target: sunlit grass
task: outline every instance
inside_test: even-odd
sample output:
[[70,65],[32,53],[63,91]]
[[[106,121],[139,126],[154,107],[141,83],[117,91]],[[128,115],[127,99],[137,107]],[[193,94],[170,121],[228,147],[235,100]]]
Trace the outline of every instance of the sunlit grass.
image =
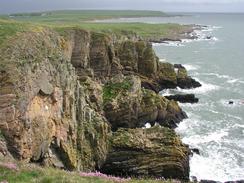
[[167,181],[160,179],[146,179],[126,178],[122,178],[110,176],[98,172],[90,173],[70,172],[62,170],[51,168],[42,168],[32,165],[28,167],[23,167],[9,163],[0,163],[0,182],[9,183],[163,183],[161,182],[168,183],[173,183],[178,181],[169,180]]

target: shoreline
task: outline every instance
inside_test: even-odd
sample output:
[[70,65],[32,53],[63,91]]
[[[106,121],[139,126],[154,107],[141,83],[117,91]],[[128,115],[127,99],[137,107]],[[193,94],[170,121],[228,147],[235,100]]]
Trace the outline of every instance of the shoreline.
[[208,32],[209,32],[215,27],[213,26],[199,25],[195,24],[193,25],[187,25],[190,26],[189,30],[183,32],[174,37],[170,37],[160,38],[153,40],[148,40],[155,46],[161,45],[176,46],[183,46],[183,43],[185,43],[197,41],[208,41],[212,40],[214,41],[219,40],[210,34],[205,33]]
[[[154,43],[145,39],[132,36],[121,40],[101,33],[84,30],[78,28],[67,30],[67,37],[59,37],[58,33],[46,31],[42,33],[44,36],[50,36],[50,40],[45,40],[47,48],[52,38],[56,39],[55,45],[60,42],[60,48],[65,55],[51,55],[41,57],[36,65],[31,62],[31,56],[27,57],[30,65],[26,64],[26,67],[33,66],[33,70],[47,71],[49,79],[46,86],[29,73],[25,75],[33,82],[35,87],[24,85],[21,87],[32,88],[40,88],[40,91],[31,91],[30,98],[22,89],[21,93],[26,97],[27,101],[31,101],[34,105],[44,98],[44,109],[49,109],[53,110],[53,106],[46,102],[57,103],[62,92],[66,95],[65,102],[72,106],[77,115],[73,119],[85,121],[84,126],[92,122],[94,126],[88,126],[87,130],[88,136],[84,135],[86,146],[91,153],[91,158],[95,153],[96,159],[85,160],[92,163],[85,166],[93,166],[92,162],[98,166],[102,166],[101,170],[109,173],[114,172],[128,171],[128,167],[124,167],[123,163],[120,169],[114,165],[114,161],[119,162],[116,152],[128,158],[128,154],[135,154],[135,149],[140,150],[138,157],[144,157],[148,158],[143,152],[150,151],[155,152],[150,143],[155,147],[159,145],[154,141],[156,137],[152,134],[153,130],[158,134],[156,140],[160,141],[171,136],[180,142],[182,141],[174,136],[174,132],[170,131],[164,131],[165,126],[174,129],[178,122],[185,118],[186,114],[178,108],[176,104],[159,97],[158,90],[177,87],[178,86],[184,87],[186,82],[191,82],[190,88],[193,84],[184,67],[179,65],[174,65],[167,63],[161,63],[150,47],[150,43],[157,44],[183,43],[189,41],[197,41],[201,39],[201,36],[193,35],[194,31],[203,31],[210,27],[197,25],[191,27],[185,28],[181,35],[177,35],[178,32],[172,33],[172,37],[164,38],[158,38],[160,43]],[[54,79],[53,71],[49,71],[47,65],[57,73],[61,75],[66,73],[70,76],[69,80],[61,79],[67,86],[71,86],[72,96],[68,96],[60,83]],[[162,132],[171,134],[168,136],[161,136],[160,129],[141,129],[142,125],[153,124],[157,124],[157,120],[161,120]],[[74,154],[69,154],[69,149],[62,149],[57,143],[54,149],[56,148],[66,151],[70,162],[62,166],[76,166],[76,159],[72,159]],[[96,145],[100,143],[105,143],[97,148],[101,150],[100,154],[94,151],[93,147],[89,147],[89,143],[94,143],[94,140]],[[180,162],[183,167],[180,169],[187,178],[187,157],[185,162]],[[145,162],[141,164],[137,162],[139,164],[129,164],[135,168],[142,167],[144,174],[144,166],[149,166]],[[61,72],[55,69],[59,60],[65,72]],[[106,144],[107,137],[112,143],[112,150],[108,151]],[[38,163],[38,153],[29,152],[29,159],[31,155],[36,158],[33,162]],[[72,138],[75,138],[76,132],[72,127],[71,119],[70,121],[66,121],[70,127],[73,134]],[[177,144],[171,143],[183,151],[187,149],[184,144]],[[64,142],[74,150],[79,149],[68,142]],[[100,128],[93,119],[97,120],[105,126]],[[196,101],[198,100],[189,94],[187,99]],[[74,115],[64,108],[67,117]],[[65,131],[58,131],[54,138],[58,138],[59,132],[62,136]],[[111,124],[112,131],[107,130],[106,124]],[[65,61],[63,56],[67,56],[72,65]],[[157,157],[153,157],[155,162],[152,166],[160,161]],[[46,149],[41,145],[44,149],[40,156],[45,159],[51,157],[42,157],[42,153],[46,152]],[[100,142],[96,134],[103,134]],[[76,109],[77,105],[82,104],[82,109]],[[153,169],[154,176],[158,176],[156,170],[157,169]],[[40,39],[37,34],[33,33],[34,38]],[[180,101],[185,100],[180,96],[176,96]],[[105,154],[109,158],[103,163]],[[49,85],[59,86],[59,90],[53,87]],[[15,105],[15,109],[19,111],[19,106]],[[148,137],[141,135],[148,132]],[[110,137],[108,133],[112,133],[115,136]],[[3,137],[8,137],[6,131]],[[141,143],[142,137],[146,143]],[[166,124],[167,119],[172,122]],[[81,126],[79,133],[83,133]],[[19,72],[24,74],[24,69]],[[78,115],[81,111],[85,114]],[[34,83],[40,82],[40,86]],[[75,105],[69,101],[75,101]],[[212,37],[206,38],[211,41]],[[165,109],[165,102],[168,106]],[[33,47],[38,44],[38,40]],[[75,82],[80,83],[75,86]],[[36,101],[32,101],[32,96]],[[173,98],[169,96],[169,101]],[[149,124],[144,122],[149,120]],[[61,128],[65,128],[61,123]],[[193,150],[197,153],[197,148]],[[61,158],[60,162],[65,162]],[[95,162],[98,157],[99,161]],[[131,118],[132,114],[136,114]],[[126,129],[118,129],[122,127]],[[70,133],[66,136],[70,137]],[[185,172],[181,170],[185,168]],[[103,65],[98,65],[102,62]],[[25,76],[22,76],[24,81]],[[11,94],[10,98],[14,96]],[[84,102],[88,104],[83,105]],[[127,140],[134,139],[133,141]]]

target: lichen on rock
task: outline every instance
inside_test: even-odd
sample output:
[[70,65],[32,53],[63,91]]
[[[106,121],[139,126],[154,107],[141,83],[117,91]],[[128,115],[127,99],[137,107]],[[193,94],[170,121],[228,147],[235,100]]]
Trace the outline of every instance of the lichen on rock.
[[114,175],[121,176],[148,177],[163,178],[171,178],[185,180],[189,180],[189,148],[181,142],[180,138],[176,135],[174,131],[167,128],[162,128],[158,126],[148,129],[121,129],[114,133],[111,139],[111,146],[112,146],[107,159],[102,169],[102,172]]

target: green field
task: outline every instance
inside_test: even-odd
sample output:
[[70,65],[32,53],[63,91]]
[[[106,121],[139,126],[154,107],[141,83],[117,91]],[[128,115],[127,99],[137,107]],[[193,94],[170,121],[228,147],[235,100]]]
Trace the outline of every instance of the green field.
[[28,21],[35,21],[42,22],[46,23],[51,22],[61,23],[66,22],[75,22],[75,23],[92,20],[101,19],[119,18],[138,17],[161,17],[168,16],[164,13],[159,11],[143,11],[123,10],[65,10],[61,11],[56,11],[44,12],[30,13],[12,14],[9,16],[17,20]]
[[92,10],[75,10],[71,11],[65,11],[40,12],[36,13],[27,13],[8,15],[4,15],[0,16],[0,45],[6,40],[10,37],[16,35],[16,33],[28,31],[42,27],[48,27],[54,29],[59,32],[63,32],[67,29],[74,28],[79,28],[88,30],[93,31],[119,35],[127,35],[125,36],[135,35],[139,36],[144,39],[154,39],[158,37],[165,37],[179,33],[185,30],[189,29],[189,26],[185,26],[177,24],[157,24],[135,23],[98,23],[89,21],[89,20],[100,19],[114,18],[127,17],[157,17],[168,16],[164,13],[159,11],[132,11]]

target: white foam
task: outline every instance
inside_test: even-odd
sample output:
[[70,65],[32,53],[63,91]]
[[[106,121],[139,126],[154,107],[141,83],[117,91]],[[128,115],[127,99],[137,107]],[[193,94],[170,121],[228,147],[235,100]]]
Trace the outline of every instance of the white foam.
[[166,62],[166,59],[160,58],[162,59],[159,59],[160,62]]
[[163,43],[159,43],[165,46],[176,47],[181,47],[186,45],[184,45],[179,42],[173,41],[167,41]]
[[224,27],[220,26],[212,26],[213,29],[222,29]]
[[168,89],[166,89],[160,92],[160,94],[164,96],[168,96],[173,95],[172,90]]
[[212,37],[211,40],[216,41],[220,40],[219,39],[215,37]]
[[199,68],[199,66],[196,66],[188,64],[183,64],[183,65],[186,69],[187,71],[198,70]]
[[230,83],[235,83],[239,80],[237,79],[231,79],[226,82]]
[[189,137],[184,137],[182,140],[184,143],[189,144],[195,147],[195,146],[199,146],[197,145],[207,143],[213,142],[220,143],[222,141],[223,137],[228,136],[228,132],[223,130],[221,130],[219,131],[214,132],[204,135],[193,135]]
[[243,174],[243,170],[239,167],[233,165],[233,159],[229,158],[228,160],[221,152],[221,154],[217,151],[212,150],[215,152],[212,152],[210,156],[206,157],[198,155],[194,155],[190,160],[191,172],[190,171],[191,176],[195,176],[200,180],[212,180],[219,181],[223,182],[233,180],[239,180],[243,179],[244,175]]
[[216,76],[218,78],[230,79],[233,77],[226,75],[215,73],[202,73],[197,75],[211,76]]
[[190,103],[179,103],[180,106],[184,108],[185,107],[192,109],[192,110],[198,108],[203,107],[207,104],[201,103],[192,103],[194,104]]
[[[183,89],[177,88],[178,91],[186,93],[201,94],[207,93],[212,91],[219,90],[220,88],[220,86],[215,85],[208,83],[204,83],[206,82],[198,81],[200,82],[202,86],[197,88],[189,89]],[[196,80],[199,80],[195,78],[193,78]]]
[[238,83],[243,84],[244,84],[244,81],[239,78],[231,78],[226,82],[232,84]]
[[218,111],[212,110],[208,110],[211,112],[215,114],[220,114],[220,112]]
[[162,43],[153,43],[153,46],[164,46],[177,47],[181,47],[186,45],[181,44],[181,42],[175,41],[166,41]]
[[194,41],[194,39],[182,39],[182,41],[181,39],[182,43],[189,43]]
[[150,123],[146,123],[145,126],[145,128],[151,128],[151,124]]

